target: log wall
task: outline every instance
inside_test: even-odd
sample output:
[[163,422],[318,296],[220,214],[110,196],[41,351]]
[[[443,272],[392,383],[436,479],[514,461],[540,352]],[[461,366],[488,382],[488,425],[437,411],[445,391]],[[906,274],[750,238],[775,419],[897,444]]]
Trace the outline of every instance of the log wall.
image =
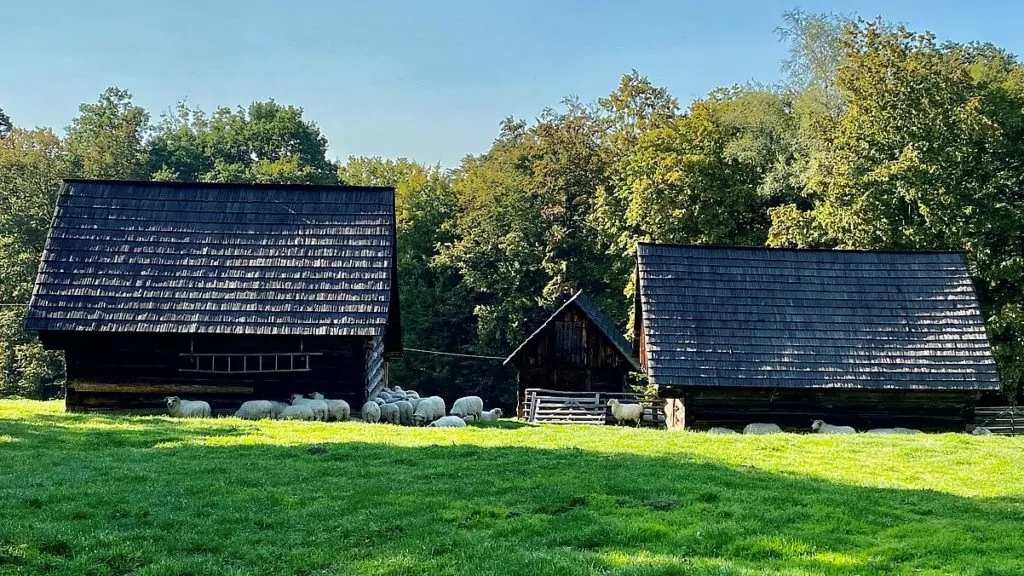
[[[67,364],[67,385],[66,406],[69,411],[113,410],[140,413],[163,411],[163,398],[170,395],[207,400],[218,413],[233,412],[243,401],[251,399],[285,400],[293,393],[305,394],[318,391],[332,398],[341,398],[360,406],[366,395],[366,364],[368,339],[353,337],[323,337],[95,333],[44,333],[40,336],[47,348],[64,350]],[[309,371],[261,372],[253,370],[251,364],[248,372],[196,372],[192,352],[202,354],[250,354],[249,362],[260,355],[297,354],[300,359],[308,353]],[[238,370],[238,357],[234,356],[234,369]]]
[[849,425],[861,430],[902,426],[930,431],[964,431],[973,418],[973,413],[979,394],[974,391],[957,391],[844,389],[767,388],[696,387],[663,388],[658,391],[663,398],[681,398],[686,427],[692,429],[706,429],[717,426],[739,429],[752,422],[769,422],[793,431],[808,431],[812,422],[818,418],[837,425]]

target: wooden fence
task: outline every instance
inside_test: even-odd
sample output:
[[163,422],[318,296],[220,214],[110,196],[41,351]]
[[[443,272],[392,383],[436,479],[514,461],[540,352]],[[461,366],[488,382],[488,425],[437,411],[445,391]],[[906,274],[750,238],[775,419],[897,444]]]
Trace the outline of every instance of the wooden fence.
[[984,427],[990,430],[993,434],[1013,436],[1018,435],[1024,435],[1024,408],[1016,406],[1003,406],[1001,407],[976,407],[975,412],[975,422],[976,426]]
[[664,409],[665,401],[661,399],[642,399],[639,395],[631,393],[573,392],[533,388],[528,388],[524,392],[519,411],[520,417],[530,422],[560,424],[582,424],[603,425],[616,423],[607,405],[608,401],[614,398],[626,403],[638,403],[646,406],[641,426],[664,428],[666,419]]

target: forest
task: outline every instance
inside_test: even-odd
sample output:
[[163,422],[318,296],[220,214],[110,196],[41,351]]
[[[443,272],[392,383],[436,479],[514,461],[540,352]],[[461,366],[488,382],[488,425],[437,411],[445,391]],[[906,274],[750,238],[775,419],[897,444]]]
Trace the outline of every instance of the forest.
[[[634,69],[609,85],[609,95],[590,103],[571,96],[529,119],[502,119],[489,151],[466,155],[458,167],[429,166],[410,159],[351,157],[340,163],[328,159],[328,140],[300,107],[270,100],[206,112],[183,102],[159,117],[135,104],[130,91],[114,86],[86,105],[63,131],[28,127],[0,112],[0,395],[45,396],[61,378],[62,361],[21,328],[61,178],[380,185],[396,186],[401,300],[405,347],[483,356],[504,356],[542,321],[551,308],[577,289],[583,289],[626,331],[636,241],[714,245],[964,251],[981,301],[1006,395],[1018,395],[1024,366],[1024,66],[1016,56],[990,43],[951,43],[883,21],[793,12],[784,14],[777,32],[790,51],[781,65],[786,79],[776,84],[740,83],[715,90],[687,105]],[[392,368],[391,379],[402,386],[439,394],[477,393],[495,402],[514,403],[513,375],[496,361],[407,352]]]

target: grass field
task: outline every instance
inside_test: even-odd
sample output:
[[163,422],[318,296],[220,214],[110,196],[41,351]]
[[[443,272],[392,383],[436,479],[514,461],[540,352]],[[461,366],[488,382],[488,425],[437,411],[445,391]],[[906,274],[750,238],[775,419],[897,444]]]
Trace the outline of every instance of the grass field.
[[123,417],[65,414],[59,402],[0,401],[0,574],[118,574],[199,576],[218,574],[504,574],[883,575],[887,574],[1004,576],[1024,574],[1024,439],[959,435],[823,437],[819,436],[727,437],[614,427],[533,427],[506,421],[492,428],[416,429],[354,423],[245,422],[230,418],[182,422],[160,417]]

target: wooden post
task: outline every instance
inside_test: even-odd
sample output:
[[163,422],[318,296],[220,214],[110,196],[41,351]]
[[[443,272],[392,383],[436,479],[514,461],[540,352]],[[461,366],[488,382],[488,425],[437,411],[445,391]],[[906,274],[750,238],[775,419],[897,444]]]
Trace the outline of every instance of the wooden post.
[[685,429],[685,415],[683,402],[677,398],[666,398],[666,402],[664,407],[666,418],[666,428],[670,430],[681,430]]

